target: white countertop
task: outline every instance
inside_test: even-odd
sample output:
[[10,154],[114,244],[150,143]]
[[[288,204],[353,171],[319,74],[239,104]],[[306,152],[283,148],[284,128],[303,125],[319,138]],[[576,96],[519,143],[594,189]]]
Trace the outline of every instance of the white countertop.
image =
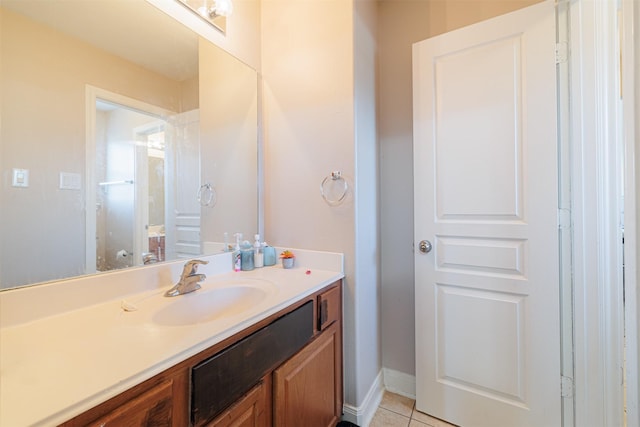
[[[208,276],[201,290],[191,294],[170,298],[161,296],[171,285],[155,286],[132,293],[108,294],[101,300],[93,300],[90,305],[78,305],[73,309],[52,313],[41,310],[42,314],[31,319],[22,316],[18,321],[5,314],[0,325],[0,426],[15,427],[35,425],[57,425],[130,388],[265,318],[343,277],[342,269],[333,267],[342,263],[341,254],[332,254],[340,257],[338,263],[313,263],[314,256],[297,257],[299,266],[289,270],[282,269],[279,264],[246,272],[226,272]],[[153,321],[151,314],[180,298],[195,298],[215,287],[235,285],[239,282],[268,289],[267,296],[244,311],[207,322],[181,326],[166,326]],[[0,293],[0,308],[6,309],[27,296],[37,305],[43,303],[42,298],[50,298],[52,290],[45,285],[40,293],[37,286],[18,298],[10,291]],[[138,310],[125,312],[121,306],[124,301]],[[182,263],[173,263],[171,275],[175,275]],[[126,280],[127,274],[122,272],[117,281]],[[22,310],[29,310],[29,306],[21,302]],[[65,298],[63,290],[58,298]],[[224,257],[224,266],[230,258]],[[331,270],[320,269],[329,265]]]

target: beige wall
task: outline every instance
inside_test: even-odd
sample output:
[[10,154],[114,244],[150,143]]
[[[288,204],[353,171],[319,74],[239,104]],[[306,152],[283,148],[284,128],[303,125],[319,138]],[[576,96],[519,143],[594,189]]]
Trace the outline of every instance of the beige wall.
[[[429,37],[446,32],[503,14],[516,10],[541,1],[542,0],[431,0],[427,1],[429,13],[428,20],[428,29]],[[384,4],[388,0],[382,0]]]
[[402,0],[380,0],[379,8],[378,68],[380,169],[382,262],[381,267],[382,293],[382,307],[381,311],[383,367],[411,375],[415,374],[414,316],[413,205],[412,105],[412,68],[411,45],[418,41],[535,3],[539,0],[436,0],[424,1]]
[[183,112],[195,110],[199,108],[199,75],[195,75],[195,76],[189,79],[185,80],[181,82],[181,93],[180,97],[181,101],[181,111]]
[[[377,338],[372,348],[363,349],[357,341],[368,335],[364,329],[356,336],[359,285],[356,278],[356,248],[355,221],[356,203],[352,186],[356,183],[354,101],[354,9],[352,1],[338,0],[264,0],[262,7],[262,71],[264,82],[265,204],[265,238],[271,244],[345,253],[345,399],[347,403],[357,404],[356,381],[361,379],[357,358],[367,363],[378,350]],[[340,171],[350,184],[352,189],[342,205],[331,208],[320,196],[320,183],[332,171]],[[367,308],[378,312],[376,306]]]
[[[131,64],[0,8],[2,46],[0,94],[2,125],[0,137],[0,166],[2,173],[0,224],[1,229],[0,252],[1,271],[0,286],[37,282],[84,273],[85,223],[84,190],[59,190],[59,172],[80,173],[84,188],[85,150],[85,84],[93,85],[175,111],[181,108],[181,84]],[[11,187],[11,168],[21,168],[30,170],[30,184],[28,188]]]
[[258,231],[258,189],[257,182],[258,160],[257,107],[258,98],[257,89],[257,72],[207,41],[201,40],[200,47],[200,118],[201,182],[212,184],[218,194],[215,206],[201,208],[201,240],[209,242],[224,242],[223,233],[228,232],[229,241],[233,242],[233,233],[242,232],[245,239],[253,243],[253,237]]
[[266,238],[269,243],[289,245],[294,247],[347,252],[347,269],[350,274],[353,270],[353,258],[354,202],[352,193],[341,207],[329,207],[320,196],[320,183],[331,171],[338,170],[352,183],[355,175],[353,101],[353,14],[351,1],[337,0],[317,1],[265,0],[263,4],[262,37],[264,96],[265,170],[265,210]]

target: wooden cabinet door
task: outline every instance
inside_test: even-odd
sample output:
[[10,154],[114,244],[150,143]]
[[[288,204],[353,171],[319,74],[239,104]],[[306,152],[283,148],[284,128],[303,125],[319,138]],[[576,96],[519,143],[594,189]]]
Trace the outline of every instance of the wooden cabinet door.
[[274,371],[273,381],[274,399],[273,397],[274,425],[278,427],[333,427],[340,420],[342,403],[342,367],[340,322],[335,322],[306,347]]
[[269,390],[269,382],[266,378],[252,389],[242,398],[208,424],[207,427],[267,427],[271,425],[270,421],[269,400],[270,395]]

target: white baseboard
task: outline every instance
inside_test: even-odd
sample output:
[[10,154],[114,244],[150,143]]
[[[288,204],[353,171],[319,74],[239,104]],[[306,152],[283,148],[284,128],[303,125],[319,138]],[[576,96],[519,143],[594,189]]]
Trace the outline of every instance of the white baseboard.
[[416,380],[414,375],[410,375],[402,372],[386,368],[383,368],[382,372],[383,372],[384,383],[385,389],[393,393],[414,399],[416,396]]
[[382,399],[385,389],[383,379],[383,371],[380,371],[369,390],[362,404],[358,407],[344,403],[343,408],[343,420],[351,422],[361,427],[367,427],[370,423]]
[[404,373],[387,368],[383,368],[379,373],[374,381],[367,394],[362,405],[358,407],[344,403],[343,408],[343,420],[351,422],[361,427],[368,427],[373,417],[381,402],[385,390],[410,398],[415,399],[416,389],[416,383],[415,376]]

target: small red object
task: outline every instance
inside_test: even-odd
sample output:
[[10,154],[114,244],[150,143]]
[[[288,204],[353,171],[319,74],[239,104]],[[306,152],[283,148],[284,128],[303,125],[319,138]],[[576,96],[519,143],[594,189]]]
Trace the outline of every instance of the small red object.
[[305,274],[308,275],[312,274],[311,273],[311,270],[306,270]]

